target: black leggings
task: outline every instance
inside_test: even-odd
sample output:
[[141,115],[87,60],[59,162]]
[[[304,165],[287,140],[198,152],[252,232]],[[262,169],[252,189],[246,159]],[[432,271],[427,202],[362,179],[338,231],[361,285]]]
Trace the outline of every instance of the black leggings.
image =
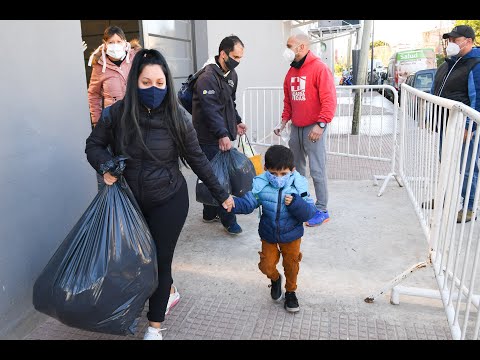
[[163,322],[165,317],[165,313],[171,286],[173,282],[171,267],[175,248],[179,236],[186,220],[189,208],[189,204],[188,189],[185,180],[184,183],[173,197],[164,204],[150,209],[144,209],[143,212],[156,245],[158,268],[158,287],[149,299],[149,310],[147,314],[148,320],[154,322]]

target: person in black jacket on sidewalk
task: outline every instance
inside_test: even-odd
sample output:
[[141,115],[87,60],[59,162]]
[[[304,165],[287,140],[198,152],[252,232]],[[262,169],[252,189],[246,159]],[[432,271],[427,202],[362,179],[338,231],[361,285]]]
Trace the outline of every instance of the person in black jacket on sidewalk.
[[[438,96],[460,102],[480,112],[480,48],[475,47],[475,32],[473,28],[467,25],[458,25],[453,28],[451,32],[441,35],[447,42],[445,50],[446,56],[445,62],[437,69],[431,89],[431,93]],[[476,123],[472,123],[472,136],[468,139],[468,131],[470,120],[467,116],[462,147],[462,162],[465,146],[468,146],[466,165],[461,194],[463,200],[467,205],[467,210],[464,215],[463,208],[457,213],[457,223],[461,223],[465,215],[465,222],[471,221],[474,213],[474,200],[479,174],[478,160],[480,153],[479,148],[475,149],[473,132],[477,131]],[[467,188],[474,149],[477,155],[473,159],[474,164],[470,192],[467,199]],[[440,123],[436,130],[440,133],[440,141],[439,154],[441,157],[441,151],[443,139],[443,125],[440,119]],[[433,199],[429,202],[422,203],[422,207],[434,208]],[[439,114],[438,119],[443,118]]]
[[[243,57],[244,45],[236,35],[224,37],[219,46],[219,54],[207,62],[204,66],[205,70],[200,74],[194,86],[192,101],[192,118],[201,148],[209,160],[213,159],[219,151],[229,151],[238,135],[243,135],[247,129],[236,109],[236,93],[238,78],[235,68]],[[220,221],[228,233],[234,235],[242,232],[241,227],[237,224],[236,217],[233,212],[228,213],[219,211],[219,207],[204,205],[203,214],[203,222],[209,222]]]
[[[158,271],[159,286],[149,300],[149,309],[147,316],[150,323],[144,337],[147,340],[162,340],[161,325],[164,319],[172,283],[171,265],[177,241],[186,219],[189,207],[189,201],[186,181],[180,169],[179,158],[185,166],[189,166],[207,186],[217,201],[230,213],[233,205],[233,199],[222,187],[214,175],[210,162],[200,148],[193,125],[177,102],[172,75],[163,55],[156,50],[141,49],[134,57],[131,70],[128,76],[125,98],[108,107],[109,115],[103,110],[100,120],[87,139],[85,151],[89,162],[103,177],[106,185],[111,185],[118,179],[108,172],[108,165],[114,155],[123,155],[128,157],[123,174],[137,201],[147,222],[157,249]],[[107,149],[110,145],[113,155]]]

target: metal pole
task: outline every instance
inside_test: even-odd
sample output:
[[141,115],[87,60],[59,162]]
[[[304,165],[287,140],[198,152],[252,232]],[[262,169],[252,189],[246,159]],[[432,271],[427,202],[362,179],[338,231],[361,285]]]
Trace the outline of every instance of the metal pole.
[[[361,25],[356,31],[356,42],[354,48],[355,52],[355,56],[352,51],[352,68],[353,84],[356,85],[363,85],[366,83],[359,83],[358,80],[359,60],[362,47],[364,20],[360,20],[360,25]],[[367,49],[368,51],[368,46]]]
[[374,55],[374,20],[372,20],[372,24],[371,43],[371,63],[370,80],[369,84],[372,85],[373,85],[373,79],[374,81],[373,74]]
[[367,84],[366,81],[366,77],[368,69],[368,55],[369,43],[372,25],[372,20],[363,20],[363,32],[361,41],[359,61],[358,68],[358,80],[356,85],[363,85]]
[[[355,85],[365,85],[368,66],[368,53],[369,39],[371,31],[372,25],[372,20],[363,20],[362,28],[362,32],[361,45],[358,63],[358,68],[357,81]],[[352,128],[351,135],[358,135],[361,115],[361,97],[362,91],[355,89],[354,106],[352,124]]]
[[351,61],[352,55],[351,56],[352,48],[352,35],[351,33],[348,37],[348,44],[347,49],[348,47],[347,54],[346,68],[349,69],[349,68],[352,64],[352,59]]

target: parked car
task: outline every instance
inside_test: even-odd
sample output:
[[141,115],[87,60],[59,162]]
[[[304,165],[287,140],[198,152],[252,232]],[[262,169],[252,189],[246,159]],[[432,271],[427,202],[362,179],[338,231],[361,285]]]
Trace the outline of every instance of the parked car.
[[430,93],[435,74],[437,69],[426,69],[424,70],[420,70],[408,76],[405,82],[408,85],[425,92]]
[[[426,69],[417,71],[409,75],[405,81],[405,84],[417,89],[425,92],[430,93],[435,74],[437,69],[433,68],[434,69]],[[399,103],[400,101],[400,96],[401,92],[399,92]]]

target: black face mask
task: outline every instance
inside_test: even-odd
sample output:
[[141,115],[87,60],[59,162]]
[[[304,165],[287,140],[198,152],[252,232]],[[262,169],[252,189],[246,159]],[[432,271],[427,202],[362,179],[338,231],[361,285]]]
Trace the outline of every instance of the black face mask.
[[226,59],[225,63],[228,69],[230,70],[234,70],[239,64],[239,62],[230,57],[228,57],[228,62]]

